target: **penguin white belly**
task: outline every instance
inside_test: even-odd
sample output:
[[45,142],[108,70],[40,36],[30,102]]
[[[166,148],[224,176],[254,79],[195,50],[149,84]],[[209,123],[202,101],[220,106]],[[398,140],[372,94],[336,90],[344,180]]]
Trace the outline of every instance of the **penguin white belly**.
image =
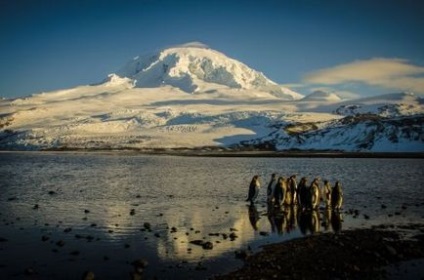
[[312,187],[311,194],[311,202],[312,208],[316,208],[318,206],[319,202],[319,189],[316,187]]

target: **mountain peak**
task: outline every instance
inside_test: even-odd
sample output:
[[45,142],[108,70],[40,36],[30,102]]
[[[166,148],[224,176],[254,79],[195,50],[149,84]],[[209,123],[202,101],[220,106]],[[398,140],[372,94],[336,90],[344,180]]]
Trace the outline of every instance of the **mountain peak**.
[[172,86],[189,93],[194,93],[203,92],[212,87],[220,87],[225,86],[229,88],[254,90],[267,92],[275,96],[288,100],[299,99],[304,96],[299,94],[281,86],[270,80],[262,73],[252,69],[243,63],[228,57],[222,53],[212,49],[200,42],[191,42],[189,43],[170,47],[153,54],[135,57],[116,73],[117,75],[135,80],[135,86],[143,88],[151,88],[163,86]]

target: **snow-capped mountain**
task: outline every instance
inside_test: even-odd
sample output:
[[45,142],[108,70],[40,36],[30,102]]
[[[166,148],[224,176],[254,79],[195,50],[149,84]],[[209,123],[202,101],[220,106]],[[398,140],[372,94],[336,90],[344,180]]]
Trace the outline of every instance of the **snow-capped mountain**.
[[156,54],[138,57],[100,83],[33,95],[25,98],[0,100],[0,150],[85,149],[198,149],[209,147],[232,149],[316,150],[371,151],[403,152],[407,151],[424,152],[424,97],[406,92],[356,100],[338,100],[337,96],[323,92],[315,92],[305,98],[268,80],[264,75],[249,68],[245,65],[205,46],[196,43],[162,50]]
[[169,85],[180,89],[188,93],[203,92],[224,86],[237,89],[264,91],[276,96],[290,100],[303,98],[303,96],[287,88],[278,85],[274,82],[268,79],[263,73],[255,71],[239,61],[232,59],[217,51],[211,49],[205,45],[200,43],[191,43],[173,47],[162,50],[156,53],[136,57],[116,73],[119,77],[126,77],[134,80],[135,86],[142,88],[154,88]]

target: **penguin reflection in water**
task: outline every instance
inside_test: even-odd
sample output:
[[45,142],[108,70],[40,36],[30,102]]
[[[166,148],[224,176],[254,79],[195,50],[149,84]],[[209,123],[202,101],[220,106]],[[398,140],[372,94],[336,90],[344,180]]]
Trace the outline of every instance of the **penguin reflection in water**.
[[309,233],[314,234],[320,232],[321,221],[320,220],[320,214],[318,210],[313,210],[309,211],[300,211],[298,221],[300,230],[302,234],[307,235],[309,231]]
[[258,230],[258,224],[259,218],[260,220],[259,214],[257,210],[255,205],[253,204],[252,204],[248,206],[249,212],[248,211],[249,216],[249,220],[253,229],[256,231]]
[[253,176],[252,180],[249,186],[248,197],[246,200],[246,201],[250,201],[251,204],[254,204],[259,194],[260,187],[259,176],[260,175],[257,175]]
[[332,212],[331,219],[331,225],[332,229],[335,233],[339,233],[342,229],[342,225],[343,219],[342,215],[340,212],[336,211],[337,212]]

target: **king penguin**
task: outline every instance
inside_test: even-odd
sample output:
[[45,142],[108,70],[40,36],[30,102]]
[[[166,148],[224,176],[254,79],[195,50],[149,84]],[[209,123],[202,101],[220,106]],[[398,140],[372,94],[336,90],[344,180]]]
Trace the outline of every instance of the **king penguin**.
[[299,183],[298,190],[298,202],[302,207],[304,210],[307,206],[308,208],[309,200],[309,190],[306,184],[307,184],[307,180],[306,177],[302,177]]
[[259,176],[260,175],[257,175],[253,176],[252,180],[249,186],[248,199],[247,197],[246,201],[250,201],[251,204],[254,204],[258,196],[260,187]]
[[283,177],[279,177],[277,185],[275,186],[274,193],[274,201],[276,206],[281,206],[285,201],[285,199],[287,187],[286,179]]
[[323,196],[323,199],[326,205],[326,208],[331,208],[331,190],[332,188],[329,181],[328,180],[324,180],[324,184],[322,196]]
[[313,209],[317,209],[319,205],[320,201],[320,195],[319,180],[320,179],[316,178],[312,181],[310,188],[310,193],[311,199],[310,197],[311,207]]
[[271,176],[271,180],[268,185],[267,190],[267,200],[268,202],[272,202],[274,197],[274,190],[277,183],[277,174],[275,173],[274,172]]
[[291,192],[292,198],[292,205],[296,205],[298,201],[297,200],[298,196],[297,191],[298,193],[298,188],[296,180],[296,175],[292,175],[289,179],[289,187]]
[[334,210],[338,210],[341,208],[343,201],[343,193],[341,185],[342,184],[338,181],[337,181],[334,186],[331,193],[331,205]]

